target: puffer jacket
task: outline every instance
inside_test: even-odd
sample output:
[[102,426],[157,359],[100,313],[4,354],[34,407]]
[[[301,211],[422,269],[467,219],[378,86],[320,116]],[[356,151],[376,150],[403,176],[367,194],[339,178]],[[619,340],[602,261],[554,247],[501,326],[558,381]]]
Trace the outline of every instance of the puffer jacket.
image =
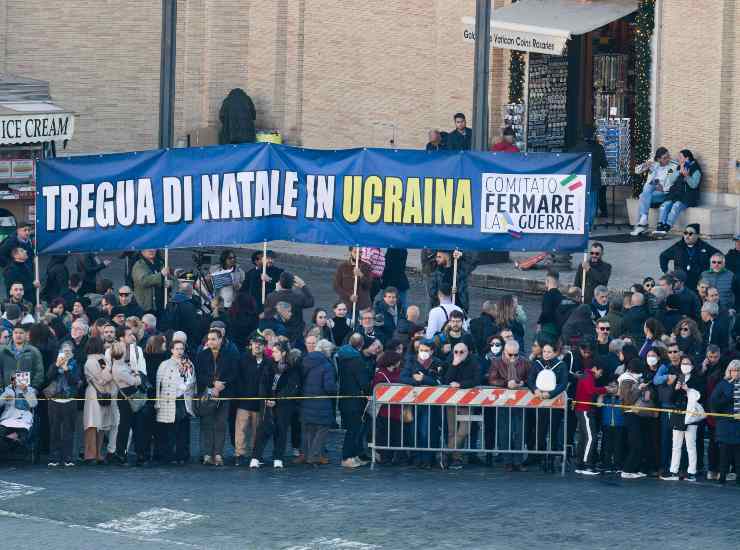
[[701,279],[705,280],[713,287],[717,288],[720,296],[720,306],[729,309],[733,309],[735,305],[735,295],[734,293],[736,282],[734,273],[724,268],[718,272],[710,270],[704,271],[701,275]]

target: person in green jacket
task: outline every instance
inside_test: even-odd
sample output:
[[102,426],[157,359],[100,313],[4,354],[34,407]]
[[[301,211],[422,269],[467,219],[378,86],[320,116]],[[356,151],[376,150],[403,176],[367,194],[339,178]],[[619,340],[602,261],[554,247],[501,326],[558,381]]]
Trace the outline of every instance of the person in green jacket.
[[2,379],[2,387],[8,386],[13,376],[18,372],[30,372],[30,385],[39,391],[43,386],[45,378],[42,356],[39,350],[28,342],[28,330],[20,325],[13,328],[12,339],[7,345],[0,347],[0,375]]
[[157,256],[157,251],[153,249],[143,250],[139,260],[134,263],[132,270],[132,277],[134,290],[134,294],[139,305],[143,308],[145,312],[152,312],[156,313],[161,312],[164,308],[164,293],[165,283],[170,277],[169,269],[164,267],[163,263]]

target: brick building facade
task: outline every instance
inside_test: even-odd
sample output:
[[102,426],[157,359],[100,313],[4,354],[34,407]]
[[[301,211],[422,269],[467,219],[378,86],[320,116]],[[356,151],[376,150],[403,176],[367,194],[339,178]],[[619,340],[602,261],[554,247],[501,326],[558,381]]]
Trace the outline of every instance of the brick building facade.
[[[178,0],[175,136],[209,136],[217,129],[219,104],[232,87],[243,87],[252,97],[258,109],[258,128],[279,128],[287,142],[312,147],[388,146],[395,135],[395,145],[406,148],[423,147],[429,128],[451,129],[454,111],[472,112],[473,45],[463,41],[461,17],[475,14],[475,0],[366,0],[359,2],[288,0],[256,1]],[[119,2],[100,0],[92,10],[89,2],[50,3],[40,0],[6,0],[0,11],[0,71],[50,81],[53,98],[78,114],[76,134],[67,151],[74,153],[113,152],[157,147],[158,133],[161,3],[155,0]],[[740,0],[657,0],[657,81],[655,87],[656,124],[653,141],[675,150],[686,147],[695,151],[705,169],[707,198],[737,207],[738,185],[736,166],[740,150]],[[506,101],[509,57],[507,50],[492,50],[491,136],[499,135],[499,106]],[[510,0],[494,0],[495,8]]]

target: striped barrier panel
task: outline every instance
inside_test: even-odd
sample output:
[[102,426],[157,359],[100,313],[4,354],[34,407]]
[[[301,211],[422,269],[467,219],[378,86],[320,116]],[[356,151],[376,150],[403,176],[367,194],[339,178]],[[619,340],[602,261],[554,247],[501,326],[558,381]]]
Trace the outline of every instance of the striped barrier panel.
[[528,389],[513,389],[489,387],[478,387],[466,389],[443,386],[414,386],[399,384],[378,384],[374,390],[374,397],[377,404],[416,405],[448,405],[494,407],[554,408],[561,409],[565,408],[567,401],[565,392],[551,399],[542,399],[538,397]]

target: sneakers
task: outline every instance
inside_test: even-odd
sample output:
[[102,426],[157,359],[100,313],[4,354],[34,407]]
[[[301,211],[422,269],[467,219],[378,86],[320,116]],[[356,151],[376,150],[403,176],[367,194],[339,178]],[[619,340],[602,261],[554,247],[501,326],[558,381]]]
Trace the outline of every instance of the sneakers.
[[711,471],[708,471],[706,475],[706,479],[709,480],[718,480],[719,478],[719,474],[715,472]]
[[462,460],[456,459],[450,463],[449,468],[449,469],[454,470],[458,470],[463,469],[463,464]]
[[666,481],[679,481],[680,479],[678,475],[671,472],[666,475],[662,475],[661,474],[660,479]]
[[667,224],[663,223],[658,223],[656,228],[654,232],[656,234],[665,234],[671,230],[671,226]]
[[224,466],[224,461],[222,456],[220,455],[215,455],[214,460],[214,465],[217,466]]
[[240,456],[235,456],[234,459],[234,465],[235,467],[239,467],[242,466],[242,457]]
[[282,460],[274,460],[273,463],[273,468],[276,469],[284,469],[284,465]]
[[262,465],[260,461],[256,458],[252,458],[249,464],[249,468],[252,469],[258,469]]
[[734,473],[728,473],[726,477],[726,480],[729,481],[737,481],[737,477],[736,473],[732,472]]
[[575,472],[576,474],[592,476],[598,475],[601,473],[596,470],[592,468],[585,468],[583,469],[576,469]]
[[370,461],[359,457],[354,457],[357,462],[358,462],[360,466],[364,466],[370,463]]
[[75,465],[75,463],[71,461],[66,461],[65,463],[64,461],[64,466],[67,467],[74,467]]
[[631,236],[635,237],[640,235],[646,231],[648,226],[644,225],[636,225],[630,233]]
[[60,466],[60,463],[58,462],[50,461],[47,466],[50,468],[55,468]]
[[296,457],[302,456],[303,453],[301,453],[300,449],[294,448],[293,447],[292,454],[295,458]]
[[638,479],[646,477],[646,474],[639,472],[634,473],[628,472],[622,472],[621,474],[621,478],[624,479]]
[[341,461],[341,465],[346,468],[357,468],[362,466],[362,465],[357,457],[351,457]]
[[330,464],[330,461],[328,457],[324,456],[320,456],[317,462],[317,464],[322,465],[326,465]]
[[213,461],[211,456],[209,455],[204,455],[202,459],[202,464],[205,465],[213,465]]
[[686,478],[686,481],[692,482],[696,482],[697,480],[696,475],[694,474],[688,474]]
[[305,464],[306,462],[306,458],[304,454],[300,454],[291,462],[296,465]]

